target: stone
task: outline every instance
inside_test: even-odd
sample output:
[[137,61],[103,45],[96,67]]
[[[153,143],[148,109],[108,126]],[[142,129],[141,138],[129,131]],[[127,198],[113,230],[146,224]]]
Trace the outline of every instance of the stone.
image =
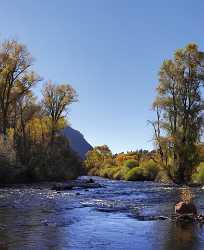
[[75,188],[80,189],[85,189],[85,190],[93,188],[101,188],[102,186],[101,184],[93,182],[94,183],[90,182],[73,182],[69,184],[59,184],[53,185],[51,189],[57,191],[62,191],[71,190]]
[[88,180],[86,180],[86,183],[95,183],[93,179],[91,178]]
[[182,215],[187,214],[194,214],[192,215],[197,216],[197,209],[195,205],[191,202],[185,202],[182,201],[178,202],[175,206],[175,213]]

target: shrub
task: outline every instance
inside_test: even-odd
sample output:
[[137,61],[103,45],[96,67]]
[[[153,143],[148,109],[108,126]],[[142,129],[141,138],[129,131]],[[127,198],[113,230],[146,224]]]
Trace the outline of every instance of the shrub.
[[88,175],[93,176],[100,176],[100,171],[96,166],[95,168],[91,168],[88,172]]
[[137,167],[130,169],[125,176],[125,180],[130,181],[139,181],[144,180],[144,176],[143,169],[140,167]]
[[27,169],[27,175],[30,180],[35,181],[58,181],[70,179],[74,179],[84,172],[83,166],[81,161],[77,154],[70,149],[67,143],[66,138],[60,137],[56,137],[56,143],[53,150],[54,153],[50,152],[38,152],[38,149],[32,153],[31,158],[28,164]]
[[25,172],[26,174],[25,168],[22,166],[11,165],[8,161],[8,160],[1,158],[0,161],[0,182],[1,184],[5,184],[18,183],[25,182],[27,181]]
[[100,176],[105,178],[109,178],[110,167],[109,169],[109,167],[104,167],[99,170],[99,174]]
[[204,162],[202,162],[202,164],[201,162],[197,168],[197,172],[192,175],[192,181],[195,183],[204,184]]
[[156,183],[157,182],[168,184],[171,184],[172,182],[172,180],[168,174],[168,171],[164,170],[160,170],[157,175],[155,179]]
[[8,136],[3,136],[5,135],[0,134],[0,158],[5,159],[9,164],[14,165],[16,162],[16,155],[14,143],[14,138],[13,131],[11,130],[8,131]]
[[133,159],[128,159],[130,160],[126,160],[124,163],[124,167],[130,169],[131,169],[139,165],[138,163],[139,162]]
[[21,182],[25,182],[25,168],[19,163],[17,163],[16,158],[16,154],[14,144],[12,131],[10,130],[7,137],[1,134],[0,137],[0,183],[6,184],[9,183]]
[[143,174],[145,179],[147,180],[151,180],[151,181],[155,179],[158,173],[159,169],[156,164],[153,160],[147,160],[149,161],[145,161],[140,164],[140,168],[144,169],[143,170]]
[[99,175],[102,177],[113,179],[114,174],[118,171],[118,168],[114,166],[106,166],[104,167],[100,170]]
[[116,180],[120,180],[124,179],[121,171],[121,168],[117,168],[116,170],[117,170],[113,175],[113,179]]

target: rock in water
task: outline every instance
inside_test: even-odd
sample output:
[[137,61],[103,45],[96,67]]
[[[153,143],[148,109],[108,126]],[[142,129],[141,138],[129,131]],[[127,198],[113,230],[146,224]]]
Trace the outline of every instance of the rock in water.
[[88,180],[86,180],[86,183],[95,183],[93,179],[91,178]]
[[176,222],[185,223],[185,224],[188,223],[192,223],[196,221],[196,218],[194,214],[183,214],[179,215],[176,219]]
[[178,202],[175,206],[175,213],[183,215],[186,214],[194,214],[192,215],[197,216],[197,209],[195,205],[191,202],[185,202],[182,201]]

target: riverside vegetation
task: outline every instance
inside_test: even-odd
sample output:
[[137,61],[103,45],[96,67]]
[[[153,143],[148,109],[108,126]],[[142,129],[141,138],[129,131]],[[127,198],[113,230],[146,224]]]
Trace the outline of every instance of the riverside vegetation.
[[57,180],[72,179],[81,174],[82,168],[82,164],[78,156],[70,149],[68,140],[59,132],[67,125],[66,116],[68,107],[73,103],[77,101],[77,95],[74,89],[68,84],[60,84],[56,85],[50,81],[45,83],[42,92],[42,96],[37,100],[33,93],[33,87],[43,80],[37,73],[32,70],[33,60],[25,45],[13,40],[8,40],[0,43],[0,183],[8,183]]
[[153,104],[153,109],[156,113],[156,117],[155,121],[149,121],[153,128],[154,134],[153,140],[156,149],[150,152],[142,150],[113,155],[107,146],[100,146],[95,148],[87,154],[87,158],[85,162],[86,168],[90,175],[97,175],[114,179],[135,180],[155,180],[167,182],[172,181],[179,184],[188,184],[192,182],[199,184],[204,183],[204,146],[201,142],[203,127],[203,115],[204,105],[202,93],[202,89],[204,85],[204,53],[200,50],[196,44],[188,44],[185,48],[177,50],[174,54],[173,59],[165,60],[161,66],[159,73],[159,82],[157,88],[157,96]]
[[155,121],[148,121],[152,126],[154,133],[153,139],[155,148],[150,152],[143,150],[117,154],[112,154],[107,145],[99,146],[88,152],[84,164],[80,160],[76,153],[72,151],[67,140],[60,131],[67,125],[67,110],[71,104],[78,100],[76,91],[70,84],[55,84],[50,81],[45,83],[39,100],[34,96],[33,87],[42,81],[42,77],[32,70],[33,60],[25,45],[13,40],[8,40],[0,43],[0,183],[43,181],[72,179],[84,173],[84,165],[86,173],[116,179],[132,180],[171,181],[179,184],[192,182],[199,183],[204,183],[204,146],[201,142],[203,127],[203,103],[202,89],[204,85],[204,54],[196,44],[188,44],[185,48],[177,50],[174,54],[173,59],[165,60],[161,66],[159,73],[159,82],[157,88],[157,96],[153,104],[153,109],[157,115]]

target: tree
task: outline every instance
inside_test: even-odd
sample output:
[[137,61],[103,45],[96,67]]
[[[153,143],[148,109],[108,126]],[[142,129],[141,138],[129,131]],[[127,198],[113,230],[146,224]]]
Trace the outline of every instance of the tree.
[[[13,40],[8,40],[0,44],[0,182],[16,182],[47,180],[59,180],[78,177],[82,170],[82,163],[78,156],[70,148],[68,140],[60,133],[56,134],[56,131],[60,130],[65,127],[68,107],[72,102],[77,101],[77,96],[75,91],[69,84],[55,85],[50,82],[46,84],[43,93],[44,94],[43,103],[37,103],[32,91],[32,87],[42,79],[32,70],[32,66],[33,60],[25,45]],[[54,144],[55,147],[49,147]]]
[[27,127],[28,127],[30,121],[37,116],[39,112],[41,107],[40,106],[36,104],[36,99],[33,95],[31,91],[30,91],[25,95],[21,96],[17,101],[16,106],[16,111],[17,115],[15,115],[16,122],[17,124],[15,127],[15,134],[18,152],[21,157],[21,162],[26,163],[29,158],[29,152],[31,148],[32,145],[29,145],[30,140],[29,135],[27,131]]
[[197,149],[196,145],[199,141],[203,124],[203,111],[204,105],[201,89],[204,83],[204,53],[199,50],[197,44],[188,44],[184,49],[180,49],[176,51],[172,60],[165,60],[160,68],[159,77],[159,83],[157,89],[157,97],[153,105],[154,108],[157,112],[157,120],[153,123],[155,134],[155,138],[161,158],[161,162],[166,165],[171,163],[171,168],[175,168],[176,175],[175,178],[178,183],[189,182],[193,169],[193,168],[197,161]]
[[21,44],[14,40],[9,40],[0,44],[0,113],[2,124],[1,129],[2,127],[2,133],[6,136],[6,131],[9,126],[9,113],[11,109],[11,105],[15,103],[21,96],[26,95],[27,91],[29,91],[32,86],[40,80],[39,76],[34,72],[30,70],[33,61],[31,56],[27,50],[25,45]]
[[70,104],[77,101],[77,96],[76,92],[72,87],[72,86],[68,84],[64,84],[56,85],[50,81],[45,84],[45,86],[43,90],[43,107],[45,112],[51,120],[51,147],[53,146],[55,134],[58,129],[58,126],[60,119],[67,115],[68,108]]

